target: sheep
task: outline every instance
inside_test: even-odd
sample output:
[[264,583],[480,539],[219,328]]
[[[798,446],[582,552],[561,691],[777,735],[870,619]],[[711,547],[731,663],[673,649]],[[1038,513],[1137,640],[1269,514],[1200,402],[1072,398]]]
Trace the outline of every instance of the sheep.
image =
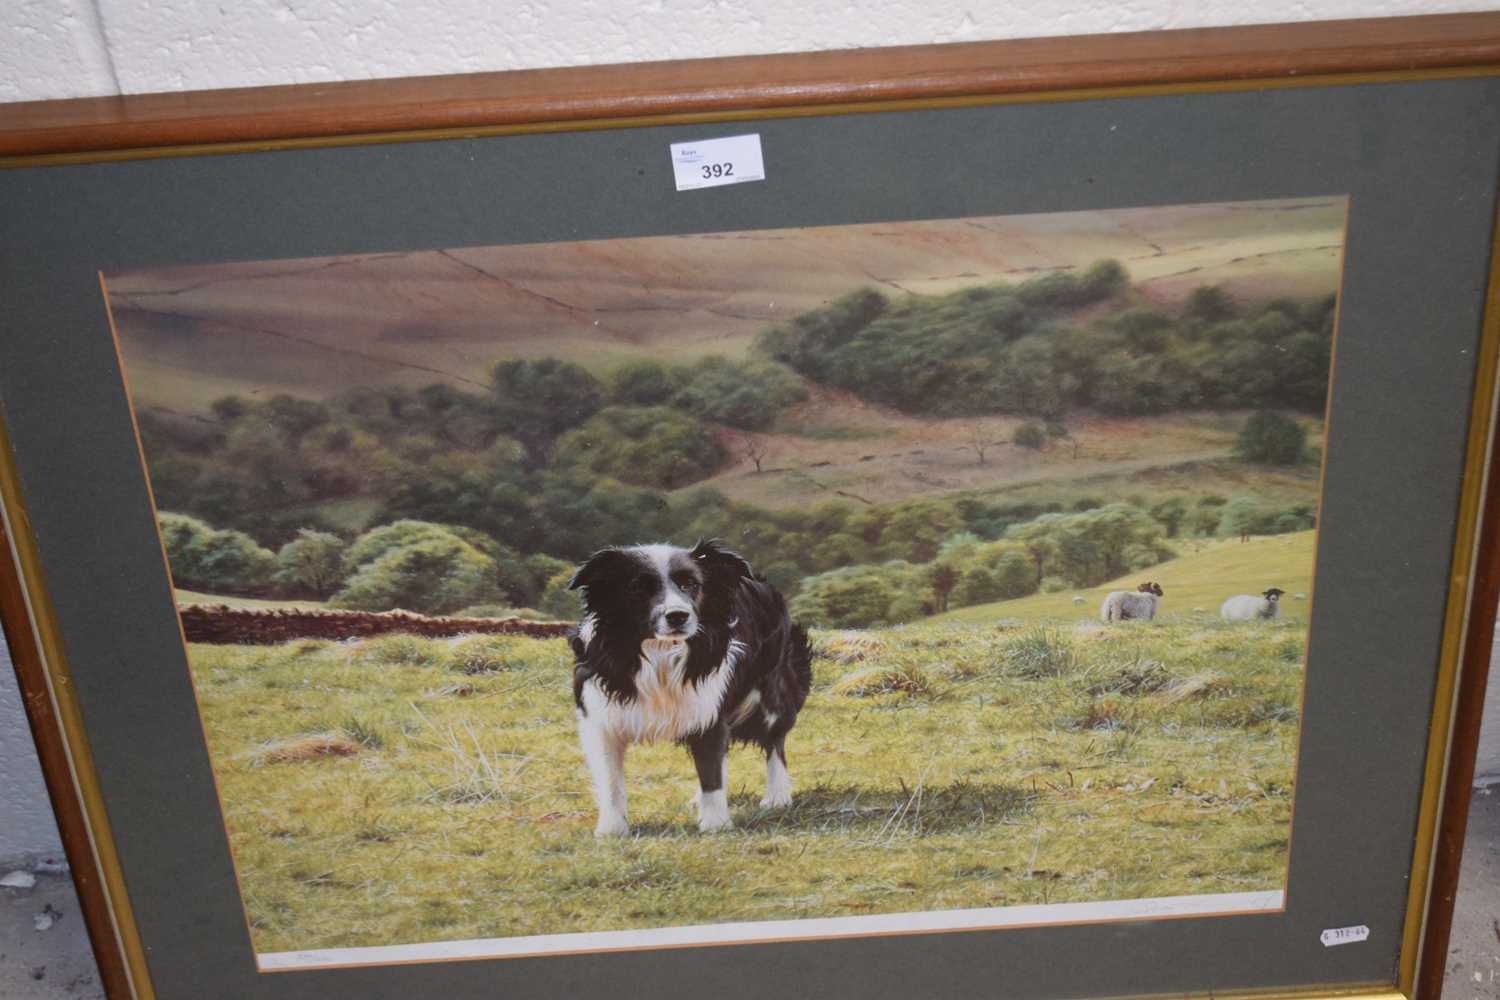
[[1072,603],[1076,606],[1081,605],[1085,603],[1085,598],[1081,596],[1074,596],[1072,599]]
[[1284,592],[1280,588],[1273,587],[1263,592],[1263,596],[1245,595],[1236,595],[1225,600],[1221,606],[1220,615],[1224,620],[1233,621],[1268,620],[1279,616],[1279,599]]
[[1105,623],[1139,619],[1151,620],[1155,618],[1163,591],[1158,583],[1148,582],[1140,585],[1135,592],[1117,591],[1108,594],[1101,605],[1100,616]]
[[1307,596],[1305,593],[1301,592],[1294,594],[1294,599],[1298,601],[1302,601],[1306,600]]

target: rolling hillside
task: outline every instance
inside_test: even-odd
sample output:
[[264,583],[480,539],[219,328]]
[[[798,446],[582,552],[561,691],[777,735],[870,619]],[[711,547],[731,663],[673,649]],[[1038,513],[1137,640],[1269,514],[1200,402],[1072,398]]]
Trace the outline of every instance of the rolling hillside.
[[601,371],[648,350],[684,361],[708,354],[740,355],[761,326],[799,314],[860,286],[919,296],[1084,267],[1100,257],[1118,258],[1148,301],[1174,307],[1197,286],[1216,283],[1244,299],[1324,296],[1336,288],[1345,214],[1343,199],[1323,199],[1163,207],[1055,215],[1019,216],[379,254],[354,257],[204,265],[107,275],[107,288],[136,402],[194,414],[227,393],[263,398],[282,392],[316,399],[361,384],[483,386],[493,363],[507,357],[558,356]]
[[[789,410],[773,432],[757,435],[763,455],[759,471],[739,446],[743,435],[729,430],[726,437],[733,463],[705,482],[734,500],[776,509],[807,506],[834,499],[879,503],[955,493],[1004,494],[1015,502],[1066,503],[1086,496],[1117,497],[1138,494],[1155,498],[1184,493],[1234,495],[1249,493],[1286,504],[1311,501],[1316,495],[1318,462],[1280,469],[1246,466],[1230,458],[1245,412],[1187,412],[1157,417],[1122,418],[1080,413],[1070,421],[1071,441],[1054,442],[1041,451],[1009,443],[1024,418],[1006,416],[940,419],[911,416],[819,387],[810,400]],[[1315,447],[1323,435],[1322,420],[1304,417],[1299,420]],[[986,442],[982,463],[973,443],[977,434]]]

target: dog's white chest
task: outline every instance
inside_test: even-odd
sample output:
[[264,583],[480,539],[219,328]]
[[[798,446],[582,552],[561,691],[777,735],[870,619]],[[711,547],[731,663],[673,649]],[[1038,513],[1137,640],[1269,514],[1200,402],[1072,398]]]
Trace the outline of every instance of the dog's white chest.
[[722,703],[743,648],[739,643],[731,643],[727,656],[717,668],[694,684],[685,679],[688,650],[686,643],[647,639],[642,645],[634,699],[622,702],[610,700],[596,680],[585,685],[582,693],[586,716],[598,719],[603,728],[630,742],[647,743],[659,740],[675,740],[708,729],[718,719]]

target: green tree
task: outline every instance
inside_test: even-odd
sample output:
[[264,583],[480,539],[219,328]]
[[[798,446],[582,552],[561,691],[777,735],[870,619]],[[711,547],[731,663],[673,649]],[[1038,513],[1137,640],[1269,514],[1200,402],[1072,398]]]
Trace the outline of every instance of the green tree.
[[347,576],[395,549],[431,540],[442,540],[452,537],[458,537],[470,544],[493,545],[492,541],[485,542],[479,533],[454,526],[411,519],[404,519],[369,530],[356,538],[346,551],[344,557],[344,571]]
[[806,390],[798,376],[783,365],[767,361],[736,362],[717,356],[705,358],[681,372],[682,387],[671,399],[672,405],[705,420],[751,431],[768,430],[787,407],[806,398]]
[[1168,538],[1176,537],[1188,512],[1187,503],[1184,498],[1174,496],[1160,502],[1150,508],[1150,513],[1162,526]]
[[1235,454],[1241,461],[1272,465],[1292,465],[1301,462],[1305,456],[1306,442],[1305,431],[1295,420],[1273,411],[1260,411],[1251,415],[1238,435],[1234,448]]
[[189,554],[189,564],[196,569],[196,577],[189,585],[216,593],[254,593],[263,590],[269,582],[275,565],[275,554],[262,547],[248,534],[234,530],[215,530],[193,541]]
[[915,563],[926,563],[936,557],[945,539],[961,529],[962,519],[956,507],[950,501],[933,499],[914,499],[895,504],[886,509],[879,551],[889,558]]
[[1217,534],[1224,537],[1237,537],[1242,542],[1248,540],[1262,514],[1257,502],[1252,497],[1242,496],[1231,500],[1220,508]]
[[608,407],[579,427],[559,437],[553,455],[555,468],[600,477],[610,477],[629,484],[672,490],[708,477],[726,461],[727,453],[716,437],[698,420],[666,407]]
[[914,596],[924,590],[920,567],[897,561],[878,565],[865,565],[840,568],[805,579],[798,594],[790,603],[790,611],[798,621],[810,626],[836,628],[883,627],[919,618],[923,612],[920,601]]
[[1081,512],[1048,514],[1009,529],[1007,539],[1021,546],[1032,561],[1035,587],[1040,587],[1046,577],[1059,577],[1074,586],[1091,586],[1119,576],[1128,571],[1153,565],[1174,554],[1164,543],[1162,525],[1145,512],[1128,504],[1116,503]]
[[327,597],[337,589],[342,579],[345,544],[337,535],[303,528],[299,530],[297,538],[287,543],[277,552],[273,578],[280,587],[292,592],[307,592],[320,599]]
[[1197,287],[1189,296],[1184,307],[1184,316],[1207,323],[1217,323],[1233,318],[1238,309],[1230,294],[1217,285]]
[[539,599],[538,609],[554,619],[563,621],[576,620],[582,614],[579,592],[568,589],[574,570],[570,567],[556,573],[548,579]]
[[554,358],[503,361],[495,367],[492,378],[493,412],[499,430],[514,437],[524,445],[533,464],[543,464],[551,441],[565,431],[581,424],[598,412],[604,401],[604,390],[595,378],[579,365]]
[[1123,265],[1116,259],[1102,259],[1090,265],[1083,273],[1080,280],[1083,292],[1092,302],[1114,296],[1125,290],[1129,284],[1129,274]]
[[[479,548],[473,534],[405,521],[396,533],[380,528],[356,540],[345,560],[357,567],[330,603],[335,607],[372,611],[400,609],[435,614],[450,613],[466,606],[496,602],[501,596],[496,580],[498,571],[496,560]],[[352,559],[357,551],[366,558],[357,562]]]
[[203,539],[207,538],[214,530],[206,521],[187,515],[164,511],[158,515],[159,528],[174,582],[179,586],[187,587],[200,580],[202,574],[196,558]]
[[1048,440],[1046,432],[1043,426],[1037,423],[1028,421],[1016,428],[1012,435],[1012,443],[1019,447],[1035,450],[1040,450],[1044,448]]
[[681,369],[672,369],[654,360],[645,359],[629,361],[611,371],[606,381],[610,400],[615,404],[633,406],[653,406],[665,404],[683,386],[684,374]]
[[949,564],[939,563],[931,567],[928,574],[928,580],[934,595],[934,613],[942,613],[948,610],[949,597],[961,579],[961,572],[955,567]]
[[525,557],[523,564],[528,580],[528,592],[524,599],[518,602],[523,606],[539,607],[551,581],[560,575],[566,574],[570,576],[573,570],[573,563],[544,554],[538,553]]

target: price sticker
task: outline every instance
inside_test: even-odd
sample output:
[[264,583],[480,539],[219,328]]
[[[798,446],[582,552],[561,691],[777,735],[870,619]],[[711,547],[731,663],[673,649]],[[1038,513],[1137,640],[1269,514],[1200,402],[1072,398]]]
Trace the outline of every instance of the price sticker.
[[1370,932],[1368,927],[1364,925],[1326,929],[1321,932],[1320,939],[1322,944],[1326,947],[1362,942],[1368,939]]
[[682,191],[764,180],[765,174],[759,134],[744,135],[670,144],[670,150],[676,190]]

